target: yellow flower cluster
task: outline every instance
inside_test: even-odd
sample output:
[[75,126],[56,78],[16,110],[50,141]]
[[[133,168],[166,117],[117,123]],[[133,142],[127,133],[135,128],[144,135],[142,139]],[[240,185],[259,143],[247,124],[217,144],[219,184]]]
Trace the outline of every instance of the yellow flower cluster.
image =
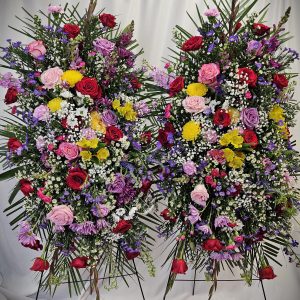
[[61,104],[63,100],[60,98],[55,98],[51,100],[50,100],[47,105],[51,112],[55,112],[61,109]]
[[138,112],[134,111],[132,103],[128,102],[126,102],[124,106],[121,106],[120,100],[119,99],[115,99],[112,104],[113,109],[115,110],[123,117],[127,120],[130,121],[135,121],[137,118],[137,113]]
[[280,120],[284,121],[285,120],[284,113],[284,109],[282,108],[278,105],[274,105],[270,112],[269,113],[269,118],[275,121],[275,122],[279,122]]
[[238,129],[234,129],[221,136],[219,143],[223,146],[227,146],[230,144],[231,144],[236,148],[241,148],[243,144],[244,140],[242,136],[239,133]]
[[198,137],[201,131],[200,124],[197,122],[190,120],[192,121],[187,122],[183,127],[182,134],[183,139],[184,139],[187,141],[195,141]]
[[91,119],[91,125],[90,125],[93,130],[98,131],[104,134],[106,133],[106,127],[100,115],[97,111],[92,111],[90,115]]
[[81,147],[87,149],[85,148],[90,148],[94,149],[97,148],[99,140],[98,138],[95,138],[88,140],[85,138],[82,139],[78,142],[76,144]]
[[201,83],[192,83],[187,86],[186,93],[190,96],[205,96],[208,90],[207,86],[205,84]]
[[[110,154],[109,150],[105,147],[98,150],[95,156],[101,161],[106,160],[110,155]],[[93,156],[92,152],[87,150],[84,150],[80,152],[80,156],[81,156],[83,161],[89,161],[91,160]]]
[[228,112],[230,116],[231,122],[233,124],[235,124],[239,122],[240,118],[240,113],[236,108],[230,107],[229,109],[228,107]]
[[229,166],[236,169],[236,168],[240,168],[243,166],[244,162],[245,156],[242,152],[234,151],[228,148],[224,148],[226,149],[223,149],[224,154],[224,158],[225,158]]
[[83,76],[79,71],[73,70],[68,70],[64,72],[61,78],[64,81],[68,83],[70,87],[74,87],[76,83],[80,81],[83,77]]

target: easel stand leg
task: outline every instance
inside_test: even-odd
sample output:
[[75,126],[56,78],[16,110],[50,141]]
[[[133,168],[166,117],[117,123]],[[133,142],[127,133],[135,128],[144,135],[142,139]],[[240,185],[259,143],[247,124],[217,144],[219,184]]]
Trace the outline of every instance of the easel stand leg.
[[261,285],[264,297],[264,300],[267,300],[265,291],[264,287],[263,280],[260,280]]
[[38,290],[37,291],[35,300],[38,300],[39,294],[41,289],[43,276],[43,272],[41,272],[39,283]]
[[134,259],[133,258],[133,263],[135,271],[136,276],[138,281],[139,286],[142,297],[143,300],[145,300],[145,298],[141,283],[140,279],[136,266]]
[[197,270],[195,267],[194,273],[193,284],[193,288],[192,295],[194,296],[195,295],[195,291],[196,279],[196,274]]

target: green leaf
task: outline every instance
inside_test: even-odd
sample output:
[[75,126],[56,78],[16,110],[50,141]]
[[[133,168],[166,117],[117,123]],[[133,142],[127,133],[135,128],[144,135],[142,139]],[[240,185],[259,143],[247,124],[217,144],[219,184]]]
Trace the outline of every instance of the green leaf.
[[14,177],[17,172],[22,169],[22,167],[18,167],[7,171],[0,174],[0,181],[6,180]]

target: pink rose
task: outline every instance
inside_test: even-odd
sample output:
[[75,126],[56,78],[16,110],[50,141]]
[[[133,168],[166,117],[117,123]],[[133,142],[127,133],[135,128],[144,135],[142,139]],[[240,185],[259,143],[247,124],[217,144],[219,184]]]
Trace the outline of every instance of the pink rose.
[[192,113],[196,113],[203,112],[206,108],[205,102],[205,98],[198,96],[192,96],[188,97],[182,101],[182,104],[186,112]]
[[209,195],[207,191],[205,186],[202,184],[198,184],[191,193],[191,199],[196,203],[201,206],[205,207],[206,205],[206,201],[209,197]]
[[32,57],[37,58],[41,56],[45,55],[46,51],[46,49],[43,43],[43,41],[39,40],[38,41],[34,41],[29,44],[28,45],[28,51]]
[[217,83],[217,77],[220,73],[220,69],[218,65],[214,63],[210,63],[208,64],[203,64],[201,68],[198,72],[199,76],[198,77],[198,82],[206,84],[211,87],[213,88],[216,87]]
[[218,9],[216,8],[212,8],[208,9],[204,11],[204,15],[208,17],[216,17],[220,15],[220,13]]
[[183,165],[183,169],[186,174],[192,176],[190,175],[194,175],[197,171],[196,166],[194,162],[189,160],[190,161],[185,162]]
[[64,12],[62,7],[57,5],[49,5],[48,8],[48,13],[53,13],[51,14],[58,13],[56,14],[61,13],[62,13]]
[[53,207],[51,211],[47,214],[47,219],[49,220],[56,225],[59,226],[69,225],[72,224],[74,218],[72,210],[66,205],[59,205],[54,207]]
[[44,85],[44,88],[49,89],[53,89],[54,87],[62,82],[61,77],[63,75],[63,71],[58,67],[53,67],[55,68],[51,68],[45,71],[41,74],[41,81]]
[[51,197],[44,194],[43,193],[45,189],[44,187],[40,188],[39,188],[37,192],[37,196],[44,202],[46,203],[50,203],[52,202],[52,198]]
[[34,117],[40,121],[48,121],[50,117],[50,112],[49,108],[45,105],[38,105],[40,106],[36,107],[33,113],[33,117]]
[[71,160],[72,160],[78,157],[79,152],[78,150],[78,146],[74,144],[66,142],[64,142],[59,145],[58,151],[60,154],[60,155],[65,157],[66,159]]
[[204,138],[209,144],[213,144],[217,142],[218,140],[218,135],[216,131],[212,129],[209,129],[203,133],[204,137]]

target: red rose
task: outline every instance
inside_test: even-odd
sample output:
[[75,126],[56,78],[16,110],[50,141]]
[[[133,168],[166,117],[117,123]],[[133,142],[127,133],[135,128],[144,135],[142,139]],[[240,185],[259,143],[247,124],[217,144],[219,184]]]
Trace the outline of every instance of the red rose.
[[170,83],[169,88],[169,95],[172,97],[182,90],[184,87],[184,77],[180,76],[176,78]]
[[146,193],[148,192],[152,185],[152,181],[148,179],[144,179],[143,181],[142,179],[142,183],[141,192]]
[[185,51],[186,52],[199,50],[201,48],[203,41],[203,40],[202,36],[193,36],[184,42],[181,48],[181,50]]
[[160,217],[161,215],[164,219],[165,220],[173,222],[176,222],[177,218],[176,217],[172,217],[170,216],[170,212],[168,208],[165,209],[160,213]]
[[260,279],[266,279],[270,280],[275,278],[276,277],[278,276],[276,275],[275,275],[272,267],[271,266],[267,266],[265,267],[264,267],[260,269],[259,270],[259,275]]
[[217,109],[217,110],[214,115],[213,120],[214,124],[219,126],[228,127],[230,125],[231,121],[230,115],[225,110],[221,109]]
[[86,180],[88,175],[86,171],[79,168],[72,168],[74,169],[70,169],[66,178],[66,182],[68,186],[69,187],[74,190],[81,190]]
[[104,26],[111,28],[115,27],[116,23],[116,21],[114,20],[116,20],[115,16],[114,16],[110,14],[102,13],[104,14],[99,15],[99,20],[103,25]]
[[258,144],[258,138],[256,134],[253,130],[247,129],[245,129],[243,133],[243,135],[245,143],[250,144],[253,148],[257,146]]
[[76,269],[85,268],[87,267],[87,263],[88,259],[87,257],[78,257],[74,259],[70,262],[70,266],[76,268]]
[[33,271],[38,271],[42,272],[49,269],[49,263],[48,261],[43,259],[39,257],[37,258],[36,258],[31,268],[29,269]]
[[124,219],[121,220],[117,223],[116,228],[115,226],[112,230],[112,232],[116,234],[119,233],[123,234],[125,233],[132,228],[132,225],[130,221],[126,220],[122,220]]
[[188,269],[188,267],[185,261],[186,260],[180,259],[174,259],[172,264],[171,271],[172,273],[181,274],[185,274]]
[[214,251],[218,252],[222,250],[223,248],[223,247],[219,240],[217,239],[209,239],[207,240],[203,243],[202,248],[207,251]]
[[18,91],[15,87],[10,87],[7,91],[6,93],[4,102],[7,104],[11,104],[16,102],[17,101]]
[[110,126],[106,128],[105,140],[108,144],[112,141],[116,141],[120,140],[123,136],[123,132],[118,128],[114,126]]
[[43,249],[43,247],[40,242],[39,240],[35,240],[34,243],[35,244],[26,244],[22,243],[20,244],[26,248],[30,248],[30,249],[38,251]]
[[140,89],[142,85],[138,80],[139,79],[135,77],[133,78],[132,78],[130,82],[131,82],[131,85],[134,90],[136,90]]
[[151,131],[147,131],[142,133],[140,138],[142,142],[148,144],[150,143],[152,139],[152,135]]
[[20,146],[21,148],[22,144],[17,138],[9,138],[8,143],[7,141],[7,146],[10,152],[11,151],[16,151]]
[[129,252],[125,252],[125,257],[126,255],[127,260],[131,260],[139,256],[140,254],[140,252],[139,251],[135,251],[131,252],[127,251]]
[[261,36],[270,31],[270,27],[267,26],[263,24],[258,23],[254,23],[253,26],[253,30],[256,35]]
[[25,179],[22,179],[19,181],[20,189],[25,196],[27,196],[34,191],[33,187],[31,186],[31,182],[29,180]]
[[[245,82],[251,87],[255,87],[257,82],[257,75],[252,69],[246,68],[239,68],[238,71],[239,78],[240,82],[244,83]],[[247,79],[245,77],[246,75]]]
[[92,97],[90,98],[101,98],[102,94],[102,90],[97,81],[95,78],[84,77],[84,78],[77,83],[75,87],[77,91],[84,95],[88,95]]
[[288,86],[289,83],[288,80],[284,74],[275,74],[273,78],[273,83],[275,83],[278,88],[281,89],[282,89]]
[[78,25],[72,24],[65,24],[63,28],[63,30],[66,34],[67,32],[67,36],[70,40],[70,38],[76,38],[80,33],[80,27]]

